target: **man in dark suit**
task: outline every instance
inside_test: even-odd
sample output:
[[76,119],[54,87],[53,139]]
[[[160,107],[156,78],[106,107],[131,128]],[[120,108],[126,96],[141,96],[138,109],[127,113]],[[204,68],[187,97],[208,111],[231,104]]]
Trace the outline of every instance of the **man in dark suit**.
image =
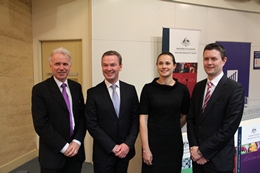
[[[135,153],[134,145],[139,131],[139,115],[138,111],[139,103],[135,87],[119,80],[119,73],[122,68],[122,57],[117,51],[108,51],[103,54],[101,62],[103,74],[105,78],[105,80],[87,91],[86,109],[86,116],[88,131],[94,140],[93,151],[94,173],[126,173],[127,171],[129,160],[134,157]],[[120,103],[119,109],[114,107],[113,98],[114,91]],[[112,84],[116,88],[115,91],[111,88]]]
[[[234,144],[234,135],[240,123],[242,117],[244,106],[244,93],[242,85],[224,76],[223,71],[223,67],[227,61],[225,49],[217,43],[211,43],[204,48],[203,59],[204,69],[208,76],[207,79],[201,81],[196,84],[193,91],[191,102],[190,111],[187,117],[187,125],[188,141],[189,139],[191,157],[193,161],[193,173],[233,173],[235,149]],[[209,83],[210,88],[206,83]]]
[[[41,168],[41,173],[81,173],[81,168],[85,158],[84,145],[83,143],[86,132],[84,110],[84,99],[82,93],[81,85],[78,83],[71,80],[67,79],[71,65],[71,57],[69,51],[63,48],[58,48],[51,53],[49,60],[50,66],[53,76],[42,82],[34,86],[32,90],[32,116],[35,130],[39,136],[39,160]],[[68,102],[65,101],[63,94],[68,95]],[[63,83],[64,89],[60,87]]]

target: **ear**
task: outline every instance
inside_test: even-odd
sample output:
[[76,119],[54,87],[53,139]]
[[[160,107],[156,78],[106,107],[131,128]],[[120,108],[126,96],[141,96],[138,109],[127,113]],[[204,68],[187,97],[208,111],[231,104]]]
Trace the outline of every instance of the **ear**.
[[120,64],[119,66],[120,68],[120,72],[122,69],[122,64]]
[[228,59],[227,58],[226,56],[223,60],[223,66],[224,66]]

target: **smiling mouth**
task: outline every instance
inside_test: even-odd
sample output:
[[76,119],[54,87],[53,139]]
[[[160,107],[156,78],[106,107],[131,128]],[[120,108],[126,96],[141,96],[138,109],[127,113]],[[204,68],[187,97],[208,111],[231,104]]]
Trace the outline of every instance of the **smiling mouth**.
[[106,73],[106,75],[111,76],[115,73]]

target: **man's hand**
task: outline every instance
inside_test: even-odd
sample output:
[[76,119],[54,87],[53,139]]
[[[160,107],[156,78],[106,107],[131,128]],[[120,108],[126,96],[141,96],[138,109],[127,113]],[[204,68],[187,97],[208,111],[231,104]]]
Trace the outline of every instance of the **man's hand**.
[[198,146],[194,146],[190,148],[190,152],[192,160],[195,161],[199,160],[202,156],[200,152],[199,151],[199,147]]
[[76,155],[78,153],[79,147],[80,147],[78,143],[74,142],[71,142],[69,145],[68,149],[64,152],[64,155],[68,157],[72,157]]
[[125,143],[123,143],[119,145],[116,145],[114,149],[113,148],[113,152],[116,154],[114,155],[120,158],[125,158],[128,153],[130,149]]
[[198,164],[203,165],[206,163],[207,163],[208,160],[204,157],[203,156],[195,162]]

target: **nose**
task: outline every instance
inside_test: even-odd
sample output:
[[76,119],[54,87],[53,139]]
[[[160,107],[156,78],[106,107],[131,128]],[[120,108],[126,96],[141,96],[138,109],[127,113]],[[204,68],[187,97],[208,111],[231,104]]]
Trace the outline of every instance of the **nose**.
[[111,66],[107,66],[107,70],[111,71],[109,70],[111,70]]
[[208,64],[212,64],[212,60],[210,58],[207,62]]
[[165,68],[166,66],[166,64],[164,62],[162,65],[162,68]]
[[63,64],[60,64],[58,68],[62,70],[66,68],[65,67]]

